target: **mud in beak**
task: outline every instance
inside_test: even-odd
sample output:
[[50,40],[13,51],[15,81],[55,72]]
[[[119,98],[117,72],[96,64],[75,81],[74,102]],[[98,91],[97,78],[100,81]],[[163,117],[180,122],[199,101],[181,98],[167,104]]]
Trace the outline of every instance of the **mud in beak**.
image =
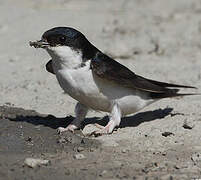
[[43,40],[38,40],[40,41],[30,41],[29,44],[32,48],[33,45],[33,47],[38,48],[45,48],[50,46],[51,45],[47,42]]

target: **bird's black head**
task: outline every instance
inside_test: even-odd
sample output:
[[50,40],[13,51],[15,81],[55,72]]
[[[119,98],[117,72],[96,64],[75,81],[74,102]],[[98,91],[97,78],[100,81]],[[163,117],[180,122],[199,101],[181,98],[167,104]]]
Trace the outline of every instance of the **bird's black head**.
[[72,28],[68,27],[56,27],[47,31],[42,35],[42,39],[50,44],[50,46],[67,46],[71,47],[76,48],[77,44],[79,44],[80,43],[77,41],[82,41],[86,39],[84,35],[80,32]]
[[30,45],[35,47],[38,48],[48,48],[46,49],[53,47],[65,46],[69,47],[74,50],[82,53],[83,59],[89,59],[93,57],[97,51],[97,50],[86,38],[82,33],[73,28],[69,27],[55,27],[45,32],[42,36],[41,40],[36,42],[30,42]]

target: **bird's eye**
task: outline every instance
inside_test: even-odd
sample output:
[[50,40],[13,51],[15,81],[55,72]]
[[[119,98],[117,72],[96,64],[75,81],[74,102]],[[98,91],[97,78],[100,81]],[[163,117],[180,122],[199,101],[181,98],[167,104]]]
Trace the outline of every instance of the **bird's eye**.
[[59,41],[60,43],[64,43],[66,41],[66,37],[65,36],[61,36],[60,38],[59,36]]

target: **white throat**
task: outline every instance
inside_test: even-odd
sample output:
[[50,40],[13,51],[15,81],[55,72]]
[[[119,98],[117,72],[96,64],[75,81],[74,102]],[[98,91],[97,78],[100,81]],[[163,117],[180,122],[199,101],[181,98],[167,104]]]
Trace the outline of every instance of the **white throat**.
[[58,69],[62,69],[65,68],[70,69],[74,69],[80,66],[81,66],[82,62],[82,53],[78,51],[74,50],[71,48],[67,46],[58,46],[56,47],[49,47],[46,49],[49,54],[52,58],[53,62],[53,64],[57,66]]

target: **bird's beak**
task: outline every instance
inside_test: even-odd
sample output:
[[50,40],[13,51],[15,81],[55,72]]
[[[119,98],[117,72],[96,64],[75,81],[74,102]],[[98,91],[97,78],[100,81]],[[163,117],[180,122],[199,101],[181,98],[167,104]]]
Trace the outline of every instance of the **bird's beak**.
[[45,48],[51,45],[46,41],[42,39],[42,40],[35,41],[31,41],[30,40],[29,45],[34,47],[37,48]]

